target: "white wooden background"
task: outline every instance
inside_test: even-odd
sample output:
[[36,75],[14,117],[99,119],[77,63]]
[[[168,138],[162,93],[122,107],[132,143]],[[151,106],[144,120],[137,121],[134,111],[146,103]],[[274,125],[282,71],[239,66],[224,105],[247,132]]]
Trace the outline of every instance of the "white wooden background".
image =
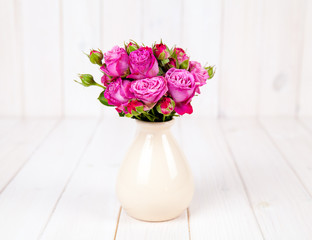
[[114,110],[102,107],[97,101],[98,89],[94,88],[84,89],[73,82],[77,73],[90,72],[99,77],[100,73],[95,66],[91,65],[82,53],[92,48],[100,48],[106,51],[116,44],[121,45],[130,38],[149,45],[161,38],[169,45],[176,44],[186,49],[193,59],[206,63],[217,65],[217,76],[203,88],[202,95],[194,100],[195,112],[198,116],[202,115],[227,117],[234,116],[260,116],[264,115],[285,116],[299,116],[312,115],[312,11],[312,2],[308,0],[222,0],[156,0],[55,0],[0,0],[0,116],[86,116],[115,115]]

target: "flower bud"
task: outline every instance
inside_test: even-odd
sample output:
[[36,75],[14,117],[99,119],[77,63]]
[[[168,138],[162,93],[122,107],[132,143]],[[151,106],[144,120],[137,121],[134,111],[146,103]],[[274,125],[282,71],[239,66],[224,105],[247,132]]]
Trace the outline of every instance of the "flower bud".
[[92,75],[88,74],[80,74],[79,77],[81,79],[82,85],[86,87],[94,85],[96,85],[96,82],[94,80]]
[[214,66],[209,66],[204,68],[207,70],[209,77],[208,75],[208,79],[214,78],[213,77],[215,74],[215,70]]
[[177,67],[176,60],[173,58],[169,58],[169,63],[168,64],[169,68],[176,68]]
[[125,44],[125,48],[128,54],[132,53],[131,52],[136,50],[140,48],[140,47],[135,41],[131,40],[126,46]]
[[133,100],[129,101],[125,108],[126,113],[126,117],[128,114],[128,116],[132,115],[130,116],[135,116],[140,115],[143,111],[144,113],[144,104],[141,102],[137,100]]
[[153,51],[155,56],[158,60],[162,60],[161,61],[169,58],[170,54],[168,47],[164,44],[160,43],[161,44],[157,44],[153,47]]
[[101,66],[102,66],[103,52],[102,54],[101,50],[97,51],[98,50],[91,50],[89,56],[88,56],[90,60],[91,63],[100,65]]
[[165,97],[161,99],[156,107],[157,111],[161,114],[165,115],[166,116],[170,114],[174,109],[175,108],[175,104],[174,100],[168,97]]

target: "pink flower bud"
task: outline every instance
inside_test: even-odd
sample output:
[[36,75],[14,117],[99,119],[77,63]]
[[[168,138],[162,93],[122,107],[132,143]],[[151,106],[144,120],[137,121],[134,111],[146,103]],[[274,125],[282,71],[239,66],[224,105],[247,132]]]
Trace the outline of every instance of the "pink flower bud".
[[175,53],[179,64],[181,64],[185,61],[190,59],[189,58],[186,54],[184,50],[181,48],[175,48],[174,51]]
[[176,68],[177,67],[176,60],[173,58],[169,58],[169,63],[168,64],[170,68]]
[[156,108],[159,113],[164,115],[166,116],[170,114],[174,109],[175,107],[175,103],[172,98],[167,97],[165,97],[161,99],[158,104]]
[[129,54],[134,51],[140,48],[140,47],[136,42],[132,40],[133,41],[131,41],[126,45],[125,46],[127,53]]
[[164,60],[169,58],[170,54],[169,50],[165,44],[159,43],[161,44],[156,44],[153,49],[154,53],[154,54],[158,60]]
[[126,117],[128,114],[128,117],[140,115],[144,110],[144,104],[141,102],[135,99],[134,100],[130,100],[126,106],[125,105],[125,109]]

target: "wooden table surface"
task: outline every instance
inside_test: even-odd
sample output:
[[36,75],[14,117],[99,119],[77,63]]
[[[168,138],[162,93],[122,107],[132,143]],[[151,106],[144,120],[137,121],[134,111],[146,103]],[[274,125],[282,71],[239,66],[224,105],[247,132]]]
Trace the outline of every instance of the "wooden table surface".
[[195,180],[195,194],[189,209],[173,221],[158,223],[141,222],[130,218],[121,208],[115,194],[115,183],[117,171],[135,132],[135,122],[129,119],[115,118],[96,119],[88,118],[62,118],[0,119],[0,240],[16,239],[91,240],[95,239],[108,240],[118,239],[141,240],[184,240],[188,239],[197,240],[245,240],[267,239],[286,240],[312,240],[312,118],[295,119],[289,118],[242,118],[219,120],[206,118],[196,119],[190,117],[178,119],[172,131],[185,152],[193,172]]

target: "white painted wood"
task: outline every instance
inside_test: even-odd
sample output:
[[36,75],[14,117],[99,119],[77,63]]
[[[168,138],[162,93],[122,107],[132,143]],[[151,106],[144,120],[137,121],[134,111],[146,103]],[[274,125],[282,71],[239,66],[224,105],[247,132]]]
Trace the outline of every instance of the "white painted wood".
[[241,119],[234,121],[223,121],[224,132],[229,145],[245,184],[253,207],[265,239],[311,239],[312,235],[312,204],[311,197],[305,190],[301,183],[266,134],[254,120],[249,121]]
[[101,83],[101,74],[98,65],[93,65],[83,53],[89,53],[90,49],[97,49],[102,47],[100,38],[101,32],[101,21],[100,0],[81,0],[77,1],[71,0],[62,1],[62,11],[63,27],[62,31],[63,35],[63,58],[64,70],[63,74],[64,90],[64,103],[65,107],[64,110],[66,115],[74,115],[97,116],[100,114],[103,107],[97,99],[103,89],[96,87],[92,87],[86,88],[74,82],[73,79],[79,79],[77,75],[79,73],[89,73],[93,75],[98,83]]
[[126,211],[122,211],[121,213],[117,235],[116,240],[133,240],[131,239],[139,240],[143,240],[147,239],[152,240],[170,240],[174,239],[185,240],[189,240],[188,224],[187,219],[187,213],[186,211],[179,217],[171,221],[154,223],[152,222],[145,222],[133,219],[124,212]]
[[1,82],[0,93],[0,116],[11,115],[18,116],[22,114],[22,96],[23,98],[22,89],[22,83],[21,72],[22,66],[20,57],[19,46],[20,42],[18,38],[17,27],[17,12],[15,6],[14,1],[0,0],[0,32],[1,30],[0,39],[0,67],[1,77],[0,84]]
[[311,96],[312,88],[312,71],[311,67],[312,57],[312,27],[311,29],[312,23],[312,1],[306,1],[306,7],[304,29],[304,39],[302,55],[302,61],[300,79],[298,79],[299,83],[298,96],[297,96],[299,103],[299,114],[302,116],[307,115],[312,116],[312,94]]
[[129,39],[133,39],[139,43],[142,41],[141,36],[141,27],[142,21],[141,17],[142,13],[142,4],[140,0],[127,1],[119,0],[112,1],[106,0],[102,2],[102,41],[103,50],[107,51],[112,49],[114,45],[123,46],[124,42],[128,42]]
[[[276,1],[265,0],[263,6],[263,31],[261,39],[263,43],[262,52],[261,73],[259,93],[259,115],[288,115],[293,116],[296,112],[296,107],[298,84],[300,77],[300,64],[302,56],[303,35],[306,3],[308,1],[285,0],[274,0]],[[246,101],[249,101],[248,96]]]
[[221,14],[222,10],[221,1],[208,0],[201,0],[191,1],[183,0],[183,18],[181,23],[182,27],[182,36],[183,46],[186,48],[187,52],[190,56],[190,60],[198,61],[203,65],[208,64],[217,66],[217,72],[213,80],[208,81],[207,85],[201,88],[201,94],[199,97],[195,97],[192,101],[193,108],[196,115],[218,116],[218,88],[220,72],[219,65],[220,67],[221,31]]
[[49,136],[32,156],[24,167],[0,196],[0,239],[36,239],[46,224],[68,180],[75,169],[78,162],[95,129],[97,121],[85,119],[81,120],[64,120],[58,126]]
[[[120,162],[124,156],[128,143],[133,139],[133,122],[128,119],[105,118],[101,123],[87,149],[77,169],[62,196],[45,230],[41,239],[73,239],[77,240],[82,239],[113,239],[114,237],[120,205],[115,194],[115,181]],[[120,136],[116,144],[116,136]]]
[[255,1],[241,0],[237,1],[225,0],[223,6],[223,11],[222,20],[223,29],[221,37],[221,63],[218,67],[219,83],[220,88],[219,93],[219,115],[224,116],[257,115],[257,105],[259,89],[259,75],[263,68],[260,57],[261,52],[262,36],[263,8],[261,1]]
[[16,0],[16,6],[20,12],[20,20],[21,26],[23,58],[19,60],[23,65],[23,75],[24,97],[23,101],[25,106],[25,116],[46,116],[61,115],[63,102],[61,67],[60,58],[61,60],[61,45],[60,26],[61,22],[59,1],[43,0],[28,0],[30,1]]
[[141,13],[142,18],[140,19],[142,30],[142,39],[145,45],[151,45],[156,42],[158,42],[162,39],[164,43],[171,47],[176,44],[178,46],[182,47],[182,25],[184,21],[183,17],[183,0],[173,0],[169,1],[163,0],[152,0],[150,1],[142,1],[143,10]]
[[312,117],[302,117],[301,116],[300,121],[307,130],[312,134]]
[[0,139],[1,139],[6,137],[6,133],[10,131],[11,131],[12,127],[18,122],[18,118],[0,118]]
[[34,152],[41,143],[47,136],[56,124],[57,120],[30,119],[28,120],[22,120],[10,127],[8,129],[0,138],[0,194],[6,186],[10,181],[18,172],[21,168]]
[[196,240],[205,239],[209,236],[209,239],[227,239],[236,240],[263,239],[258,224],[251,207],[242,182],[232,159],[217,121],[205,118],[200,120],[186,119],[181,119],[182,145],[193,171],[195,182],[195,192],[193,200],[189,209],[190,213],[190,222],[191,238]]
[[261,120],[261,124],[263,125],[267,132],[270,136],[289,164],[297,176],[312,196],[312,176],[311,172],[312,168],[312,136],[307,130],[303,128],[299,121],[292,119],[267,119],[265,118]]

